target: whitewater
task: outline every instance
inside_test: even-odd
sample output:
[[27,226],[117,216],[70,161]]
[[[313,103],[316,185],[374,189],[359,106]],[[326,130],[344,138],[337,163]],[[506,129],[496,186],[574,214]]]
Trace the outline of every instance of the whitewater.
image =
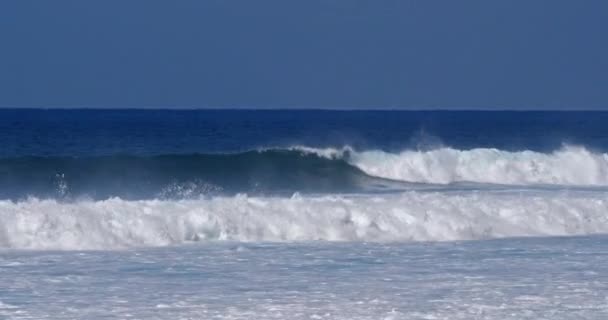
[[[338,189],[336,193],[294,192],[286,194],[238,193],[233,195],[206,183],[175,184],[165,187],[163,196],[133,200],[114,196],[103,199],[94,199],[86,196],[38,198],[31,196],[15,200],[0,200],[0,247],[16,249],[60,249],[64,250],[117,249],[135,247],[174,245],[195,242],[218,241],[266,242],[317,241],[367,241],[390,242],[475,240],[511,237],[585,235],[607,233],[608,155],[601,153],[594,153],[582,147],[567,146],[551,153],[502,151],[495,149],[458,150],[450,148],[392,153],[381,151],[356,151],[351,147],[322,149],[306,147],[293,147],[286,149],[263,149],[250,153],[225,156],[223,160],[247,156],[246,160],[275,161],[278,156],[303,163],[292,168],[304,185],[310,187],[311,176],[320,164],[325,168],[324,179],[345,179],[378,183],[380,178],[399,183],[385,184],[388,188],[371,191],[353,191]],[[64,184],[51,186],[64,194],[69,193],[74,186],[65,178]],[[202,156],[188,156],[188,161],[210,161]],[[129,162],[113,160],[121,166],[133,165]],[[349,170],[342,161],[354,167]],[[198,167],[191,167],[193,175]]]
[[436,148],[431,150],[408,150],[392,153],[379,150],[357,151],[350,147],[319,149],[307,147],[294,147],[294,149],[328,158],[344,159],[369,175],[384,178],[412,182],[446,184],[457,182],[470,182],[517,185],[542,184],[547,185],[575,185],[608,186],[608,153],[593,152],[584,147],[566,145],[561,148],[549,153],[536,152],[531,150],[517,151],[505,151],[493,148],[479,148],[464,150],[447,147]]
[[196,200],[165,201],[161,200],[129,201],[118,199],[64,203],[53,200],[32,199],[20,202],[0,201],[0,247],[20,249],[116,249],[145,246],[163,246],[203,241],[276,242],[307,241],[362,241],[367,242],[476,240],[507,237],[585,235],[608,232],[608,200],[605,193],[587,192],[501,192],[449,193],[431,193],[410,192],[378,196],[296,196],[288,198],[235,196]]
[[348,320],[449,319],[461,320],[580,319],[608,319],[608,132],[608,113],[361,112],[303,111],[214,111],[0,110],[0,259],[0,319],[325,319]]

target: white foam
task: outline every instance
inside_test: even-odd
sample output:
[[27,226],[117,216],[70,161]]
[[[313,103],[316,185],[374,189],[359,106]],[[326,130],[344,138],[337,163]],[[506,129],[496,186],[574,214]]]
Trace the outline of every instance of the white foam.
[[82,201],[71,203],[32,199],[21,202],[0,201],[0,247],[30,249],[111,249],[138,246],[162,246],[194,241],[220,240],[243,241],[303,241],[314,240],[337,241],[439,241],[494,238],[514,236],[577,235],[608,232],[608,199],[604,192],[582,193],[567,196],[564,192],[509,194],[483,192],[454,194],[407,192],[409,193],[375,196],[299,196],[290,198],[232,197],[220,197],[202,200],[160,201],[128,201],[117,199],[102,201]]
[[309,154],[315,154],[321,157],[330,159],[343,158],[346,153],[354,152],[354,149],[348,146],[341,148],[316,148],[304,146],[296,146],[289,149],[300,151]]
[[400,153],[389,153],[381,151],[370,151],[356,152],[350,148],[334,149],[297,148],[305,152],[312,152],[324,157],[336,158],[348,153],[348,161],[370,175],[385,178],[413,182],[445,184],[456,182],[471,182],[518,185],[534,184],[608,186],[608,154],[592,152],[583,147],[566,146],[552,153],[544,153],[529,151],[513,152],[483,148],[467,150],[459,150],[451,148],[443,148],[427,151],[404,151]]

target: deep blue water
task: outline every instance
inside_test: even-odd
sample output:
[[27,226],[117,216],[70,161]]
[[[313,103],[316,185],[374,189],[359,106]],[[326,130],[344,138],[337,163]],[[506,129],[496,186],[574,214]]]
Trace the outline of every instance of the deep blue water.
[[[223,193],[282,193],[305,192],[312,193],[363,192],[402,189],[405,183],[429,180],[419,176],[417,181],[393,181],[374,176],[350,162],[349,152],[332,158],[290,149],[293,145],[314,148],[341,148],[348,146],[357,151],[380,150],[390,155],[405,150],[429,150],[448,147],[460,150],[480,148],[494,148],[505,151],[535,151],[547,153],[562,149],[565,144],[584,147],[594,153],[608,151],[608,112],[534,112],[360,111],[282,110],[278,111],[224,110],[51,110],[5,109],[0,112],[0,198],[17,199],[30,196],[45,197],[73,197],[84,196],[103,199],[108,197],[139,198],[175,197]],[[543,175],[565,176],[568,183],[570,164],[559,163]],[[535,174],[536,160],[532,159],[530,174]],[[602,181],[602,168],[593,173]],[[383,157],[371,165],[384,166]],[[508,178],[511,172],[503,168],[501,173]]]
[[349,145],[359,149],[381,149],[387,151],[398,151],[410,148],[426,148],[441,145],[462,149],[484,147],[505,150],[533,150],[547,152],[560,148],[564,143],[582,145],[595,150],[608,151],[608,112],[489,112],[467,111],[321,111],[286,110],[276,111],[225,110],[46,110],[6,109],[0,111],[0,157],[68,155],[73,156],[129,154],[169,154],[216,153],[246,151],[264,147],[280,147],[296,145],[323,147]]

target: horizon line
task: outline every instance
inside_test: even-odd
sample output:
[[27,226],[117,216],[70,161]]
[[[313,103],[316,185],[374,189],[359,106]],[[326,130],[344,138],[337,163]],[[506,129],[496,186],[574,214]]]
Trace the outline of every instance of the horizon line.
[[0,106],[0,110],[99,110],[152,111],[156,110],[171,111],[340,111],[344,112],[353,111],[378,111],[429,112],[496,112],[608,112],[608,108],[590,108],[568,109],[536,108],[524,109],[516,108],[457,108],[451,107],[423,108],[376,107],[378,108],[366,107],[355,108],[335,107],[199,107],[177,106],[110,106],[106,107],[94,106]]

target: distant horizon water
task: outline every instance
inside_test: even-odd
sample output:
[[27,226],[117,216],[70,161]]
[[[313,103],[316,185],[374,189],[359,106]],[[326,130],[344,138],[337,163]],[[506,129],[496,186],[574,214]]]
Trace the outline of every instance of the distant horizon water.
[[299,107],[265,107],[261,106],[257,107],[247,106],[210,106],[206,107],[194,106],[0,106],[0,109],[6,109],[55,110],[164,110],[168,111],[175,110],[177,111],[182,110],[207,110],[216,111],[223,110],[227,111],[234,110],[245,110],[256,111],[254,110],[269,111],[275,110],[278,111],[384,111],[443,112],[461,111],[470,112],[573,112],[601,112],[608,111],[608,105],[604,107],[580,108],[582,107],[564,108],[531,107],[513,108],[481,107],[477,108],[465,107],[375,107],[315,107],[311,106]]

